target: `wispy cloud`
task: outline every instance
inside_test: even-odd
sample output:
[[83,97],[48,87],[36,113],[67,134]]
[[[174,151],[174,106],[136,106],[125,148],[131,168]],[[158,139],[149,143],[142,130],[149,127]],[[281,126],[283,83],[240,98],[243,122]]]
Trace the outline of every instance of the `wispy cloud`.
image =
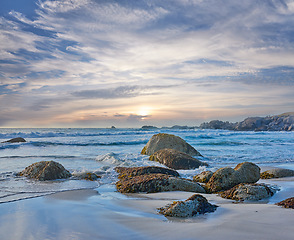
[[[288,110],[289,103],[293,103],[294,93],[288,86],[293,86],[294,52],[293,40],[294,36],[294,1],[286,0],[259,1],[251,0],[240,2],[232,0],[223,1],[215,0],[171,0],[168,5],[164,0],[135,1],[61,0],[41,0],[37,2],[34,17],[12,9],[4,16],[0,16],[0,92],[3,98],[12,100],[7,104],[11,110],[7,110],[5,119],[16,118],[26,111],[35,113],[27,114],[26,122],[32,116],[41,119],[36,113],[40,111],[53,122],[83,115],[102,116],[96,112],[110,111],[112,117],[121,112],[126,116],[137,115],[126,109],[133,109],[135,104],[156,104],[161,111],[179,118],[172,114],[184,108],[186,113],[193,110],[202,114],[205,107],[213,111],[212,105],[229,109],[228,101],[233,101],[240,106],[251,106],[246,109],[252,111],[250,97],[260,94],[259,101],[267,98],[270,87],[265,87],[261,92],[259,86],[274,86],[275,99],[264,104],[256,105],[257,110],[266,109],[276,104],[285,106],[284,111]],[[61,104],[66,110],[67,116],[62,115],[57,109]],[[151,114],[150,119],[160,116],[160,110],[157,115]],[[241,89],[247,89],[247,83],[251,92],[246,93]],[[98,105],[94,99],[99,99],[103,102]],[[235,115],[240,114],[232,107]]]

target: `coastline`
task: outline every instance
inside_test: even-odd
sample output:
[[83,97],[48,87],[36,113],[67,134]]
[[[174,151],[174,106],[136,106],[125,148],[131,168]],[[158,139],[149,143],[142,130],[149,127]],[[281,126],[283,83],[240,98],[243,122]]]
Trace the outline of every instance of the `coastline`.
[[30,239],[120,239],[199,239],[203,240],[218,239],[246,239],[273,240],[280,239],[287,240],[293,239],[294,230],[293,226],[294,213],[293,209],[284,209],[273,204],[293,195],[294,189],[294,177],[278,179],[259,180],[270,184],[278,184],[282,189],[272,197],[263,201],[234,204],[232,200],[224,199],[214,194],[203,194],[210,202],[219,206],[216,212],[186,219],[168,219],[158,214],[156,209],[176,200],[183,200],[194,194],[189,192],[167,192],[147,194],[119,194],[113,185],[103,185],[95,189],[74,190],[52,194],[47,196],[0,204],[0,238],[5,240]]

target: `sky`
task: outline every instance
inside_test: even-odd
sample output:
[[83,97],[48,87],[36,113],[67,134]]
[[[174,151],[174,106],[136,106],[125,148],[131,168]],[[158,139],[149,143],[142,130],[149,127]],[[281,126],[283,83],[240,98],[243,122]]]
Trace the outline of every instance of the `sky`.
[[145,125],[164,126],[181,125],[196,126],[205,121],[216,119],[235,122],[251,116],[265,116],[294,111],[294,0],[248,0],[244,1],[228,0],[28,0],[0,0],[0,127],[139,127]]

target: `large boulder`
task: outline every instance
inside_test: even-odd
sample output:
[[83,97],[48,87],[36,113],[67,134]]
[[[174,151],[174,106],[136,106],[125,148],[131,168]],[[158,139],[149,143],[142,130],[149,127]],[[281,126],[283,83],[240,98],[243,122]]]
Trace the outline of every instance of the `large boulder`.
[[165,148],[167,149],[162,149],[156,152],[149,157],[149,160],[154,161],[156,161],[170,168],[178,170],[179,169],[186,169],[184,170],[198,168],[201,166],[208,166],[208,164],[201,161],[195,158],[194,158],[187,154],[174,149],[169,149]]
[[20,176],[24,176],[30,178],[36,179],[42,181],[49,180],[62,179],[71,177],[71,173],[67,170],[59,163],[52,161],[42,161],[33,164],[27,167],[21,172],[19,174]]
[[131,178],[135,176],[137,176],[149,174],[155,174],[160,173],[158,174],[163,174],[171,176],[178,177],[180,176],[178,172],[174,170],[166,168],[154,166],[146,166],[144,167],[129,167],[131,168],[125,167],[116,167],[115,169],[119,174],[118,178],[121,179],[127,178]]
[[167,191],[184,191],[201,193],[205,193],[204,188],[197,183],[190,181],[190,180],[178,178],[163,174],[147,174],[145,175],[141,175],[129,178],[124,178],[119,180],[116,184],[117,190],[122,193],[131,193],[144,192],[151,193]]
[[241,183],[243,184],[239,184],[231,189],[220,193],[219,195],[224,198],[231,199],[238,201],[242,201],[247,200],[255,201],[259,200],[273,196],[276,191],[276,189],[270,187],[265,185],[266,184],[245,184]]
[[174,149],[183,152],[192,156],[202,156],[198,151],[185,141],[181,138],[177,136],[171,134],[159,133],[160,134],[153,135],[144,148],[142,149],[141,154],[147,155],[151,155],[158,151],[159,150],[167,148],[172,149]]
[[184,201],[177,201],[164,207],[158,209],[160,213],[167,217],[182,217],[180,218],[192,217],[198,214],[202,214],[210,212],[214,212],[218,206],[210,204],[207,200],[206,198],[199,194],[195,194],[192,196]]
[[214,173],[208,182],[205,186],[208,192],[216,192],[220,191],[227,190],[241,183],[254,183],[258,181],[260,177],[260,168],[256,165],[254,163],[248,162],[238,164],[234,169],[228,167],[222,168],[221,168]]
[[290,208],[294,209],[294,197],[290,197],[292,198],[289,198],[278,203],[276,203],[276,205],[281,206],[285,208]]
[[294,176],[294,170],[278,168],[274,168],[276,169],[271,169],[263,172],[261,173],[260,178],[264,179],[277,178],[290,177]]
[[16,138],[15,138],[2,142],[3,143],[13,143],[26,142],[26,140],[24,138],[18,137]]
[[203,183],[207,183],[210,179],[212,177],[213,173],[212,171],[204,171],[199,174],[193,177],[193,181]]

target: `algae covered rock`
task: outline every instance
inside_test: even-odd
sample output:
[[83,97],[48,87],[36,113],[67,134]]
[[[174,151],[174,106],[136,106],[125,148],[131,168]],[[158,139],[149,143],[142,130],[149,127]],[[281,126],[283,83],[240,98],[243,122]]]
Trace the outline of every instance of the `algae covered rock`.
[[207,183],[210,179],[212,177],[213,173],[212,171],[204,171],[199,174],[193,177],[193,181],[203,183]]
[[147,155],[151,155],[158,151],[159,150],[167,148],[172,149],[179,150],[177,151],[183,152],[192,156],[201,156],[201,155],[198,151],[185,141],[181,138],[177,136],[171,134],[159,133],[160,134],[153,135],[144,148],[142,149],[141,154]]
[[129,178],[123,178],[119,180],[116,184],[117,190],[122,193],[133,193],[144,192],[151,193],[167,191],[185,191],[194,192],[205,193],[205,189],[198,184],[189,180],[185,179],[178,178],[163,174],[147,174],[145,175],[141,175]]
[[82,172],[80,173],[73,173],[72,175],[77,179],[84,180],[95,181],[101,178],[102,177],[92,172]]
[[227,167],[218,169],[212,176],[206,185],[206,189],[210,192],[216,192],[224,190],[227,190],[241,183],[254,183],[258,181],[260,177],[260,168],[256,165],[253,163],[249,162],[245,162],[237,165],[234,169]]
[[29,178],[36,179],[42,181],[49,180],[62,179],[71,177],[71,173],[67,170],[59,163],[52,161],[42,161],[33,164],[27,167],[21,172],[19,174],[20,176],[24,176]]
[[278,203],[276,203],[276,205],[281,206],[285,208],[290,208],[294,209],[294,197],[290,197],[292,198],[289,198]]
[[287,177],[291,177],[294,176],[294,170],[278,168],[274,168],[276,169],[272,169],[262,172],[260,176],[261,179],[280,178]]
[[187,154],[174,149],[169,149],[165,148],[167,149],[162,149],[156,152],[149,157],[149,160],[154,161],[156,161],[170,168],[178,170],[179,169],[186,169],[184,170],[199,168],[199,166],[208,166],[208,164],[201,161],[195,158],[194,158]]
[[14,138],[7,141],[1,142],[4,143],[14,143],[25,142],[27,141],[23,138],[19,137],[15,138]]
[[115,169],[119,174],[118,178],[121,179],[126,178],[130,178],[136,176],[150,174],[158,174],[156,173],[162,174],[178,177],[180,176],[178,172],[174,170],[166,168],[154,166],[147,166],[143,167],[129,167],[131,168],[125,167],[116,167]]
[[220,193],[219,195],[224,198],[240,201],[248,200],[255,201],[259,200],[273,196],[276,191],[276,189],[270,187],[264,184],[238,184],[238,185],[229,190]]
[[211,212],[214,212],[218,206],[210,204],[207,200],[206,198],[199,194],[195,194],[192,196],[184,201],[177,201],[164,207],[158,209],[160,213],[167,217],[178,217],[183,218],[192,217],[198,214],[203,214]]

